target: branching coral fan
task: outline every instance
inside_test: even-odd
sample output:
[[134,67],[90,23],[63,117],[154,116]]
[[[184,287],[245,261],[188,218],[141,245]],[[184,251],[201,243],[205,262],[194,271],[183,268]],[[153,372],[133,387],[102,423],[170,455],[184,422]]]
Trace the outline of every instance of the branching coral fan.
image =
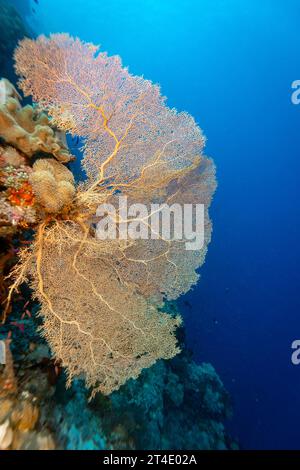
[[[41,36],[36,40],[24,39],[15,52],[16,70],[21,78],[19,84],[25,95],[32,95],[33,99],[48,112],[54,125],[63,130],[83,138],[85,142],[83,163],[88,179],[86,183],[76,188],[76,194],[63,209],[59,205],[48,213],[39,225],[33,246],[20,254],[20,262],[13,273],[14,279],[9,296],[19,284],[29,279],[40,304],[44,321],[43,332],[54,354],[66,368],[70,384],[74,376],[84,374],[87,386],[93,388],[92,396],[99,390],[107,395],[131,378],[136,378],[143,368],[149,367],[160,358],[171,358],[178,352],[175,330],[181,319],[159,311],[164,299],[175,299],[196,283],[198,276],[194,270],[203,263],[211,231],[208,209],[215,186],[215,174],[213,162],[202,155],[204,139],[192,116],[167,107],[158,87],[145,79],[131,75],[122,65],[119,57],[109,57],[96,47],[64,34],[56,34],[48,38]],[[149,207],[151,203],[205,203],[205,245],[200,251],[186,251],[183,240],[166,240],[162,238],[147,240],[100,240],[95,237],[94,223],[97,207],[102,203],[113,203],[119,194],[128,196],[128,203],[142,203]],[[50,173],[56,169],[47,167],[39,170]]]
[[6,142],[22,152],[26,157],[31,157],[37,152],[43,152],[51,154],[59,161],[64,162],[68,162],[73,158],[68,151],[61,139],[61,135],[53,130],[50,126],[50,121],[48,117],[45,113],[41,113],[36,109],[29,105],[22,107],[20,103],[20,97],[14,87],[5,79],[0,80],[0,120],[1,136]]

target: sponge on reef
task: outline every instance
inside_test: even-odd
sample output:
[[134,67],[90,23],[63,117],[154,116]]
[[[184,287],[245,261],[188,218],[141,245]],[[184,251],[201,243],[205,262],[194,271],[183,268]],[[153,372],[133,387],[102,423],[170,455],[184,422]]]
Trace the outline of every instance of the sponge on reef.
[[40,112],[34,107],[29,105],[22,107],[20,103],[20,96],[14,87],[8,80],[2,79],[0,82],[0,120],[1,136],[6,142],[22,152],[29,158],[38,152],[42,152],[51,154],[60,162],[66,163],[74,159],[68,150],[61,133],[51,127],[51,121],[45,113]]
[[30,177],[30,182],[37,200],[44,208],[48,213],[59,213],[63,208],[71,203],[75,193],[75,185],[74,178],[71,172],[67,167],[53,159],[38,159],[33,166],[33,171]]

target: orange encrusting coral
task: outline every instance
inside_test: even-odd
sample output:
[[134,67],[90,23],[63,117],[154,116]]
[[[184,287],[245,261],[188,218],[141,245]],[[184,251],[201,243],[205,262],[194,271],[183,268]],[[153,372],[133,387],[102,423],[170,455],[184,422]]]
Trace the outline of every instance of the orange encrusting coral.
[[8,191],[8,199],[11,203],[11,204],[19,206],[32,206],[34,203],[35,197],[34,199],[34,194],[32,190],[32,186],[27,182],[25,182],[18,188],[9,188]]

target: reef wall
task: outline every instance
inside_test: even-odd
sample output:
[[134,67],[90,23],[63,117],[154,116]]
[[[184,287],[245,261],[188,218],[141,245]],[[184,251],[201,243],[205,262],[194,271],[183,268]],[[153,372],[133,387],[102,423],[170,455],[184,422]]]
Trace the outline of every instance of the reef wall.
[[[14,310],[10,316],[10,322],[1,328],[0,340],[6,338],[10,331],[12,336],[11,348],[14,360],[14,373],[11,365],[0,373],[0,381],[9,378],[12,386],[3,390],[0,396],[0,448],[15,449],[156,449],[160,450],[175,449],[223,450],[237,448],[237,444],[226,433],[224,424],[231,414],[230,398],[212,365],[204,363],[199,365],[194,362],[191,355],[184,346],[184,329],[178,331],[183,352],[171,361],[159,361],[152,367],[143,371],[138,379],[132,380],[108,397],[98,393],[93,401],[88,402],[88,393],[82,380],[75,380],[70,389],[65,388],[66,378],[60,364],[51,358],[49,348],[37,332],[37,327],[41,322],[41,318],[37,316],[38,305],[28,300],[29,292],[24,290],[14,305]],[[169,313],[174,315],[177,309],[175,302],[165,306]],[[28,312],[20,321],[20,312]]]

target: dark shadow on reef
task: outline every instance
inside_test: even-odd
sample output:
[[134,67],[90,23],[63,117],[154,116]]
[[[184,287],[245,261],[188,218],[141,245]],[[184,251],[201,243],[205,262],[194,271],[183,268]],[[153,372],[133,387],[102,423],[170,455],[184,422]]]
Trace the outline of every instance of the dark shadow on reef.
[[26,15],[28,3],[26,0],[19,2],[21,10],[17,10],[12,3],[7,0],[0,0],[0,74],[0,78],[5,77],[14,82],[17,80],[14,72],[12,58],[14,50],[19,40],[27,36],[33,36],[32,32],[29,29],[21,15],[22,13]]

